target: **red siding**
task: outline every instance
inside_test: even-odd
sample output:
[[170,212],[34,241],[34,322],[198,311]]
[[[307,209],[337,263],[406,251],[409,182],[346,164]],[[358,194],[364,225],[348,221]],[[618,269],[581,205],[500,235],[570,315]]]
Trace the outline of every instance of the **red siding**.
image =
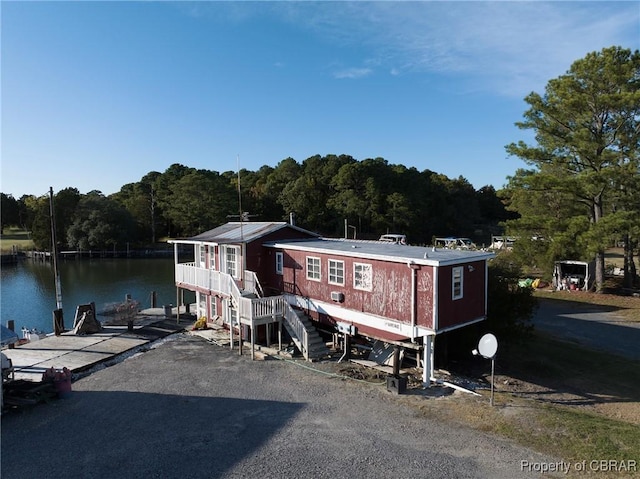
[[438,330],[463,324],[481,318],[485,316],[485,261],[478,261],[463,265],[463,298],[452,300],[452,270],[455,266],[440,267],[438,275]]
[[[407,264],[377,260],[353,258],[335,255],[293,250],[284,250],[284,275],[275,275],[275,248],[265,248],[264,256],[270,266],[261,277],[262,284],[276,291],[282,291],[338,305],[345,309],[358,311],[388,318],[410,324],[411,320],[411,310],[413,271]],[[433,268],[422,266],[415,274],[416,324],[431,329],[433,313]],[[372,268],[372,291],[366,291],[354,288],[354,263],[370,264]],[[328,284],[329,267],[329,259],[344,262],[344,285]],[[307,257],[320,258],[321,272],[321,281],[307,279],[306,274]],[[344,293],[344,302],[336,303],[331,300],[331,292]]]
[[246,245],[246,270],[253,271],[257,274],[263,288],[265,288],[265,294],[269,294],[266,290],[270,287],[269,281],[262,278],[268,278],[270,274],[274,273],[275,267],[275,256],[273,248],[266,248],[262,246],[263,243],[281,240],[303,239],[313,237],[305,232],[286,227],[264,236]]

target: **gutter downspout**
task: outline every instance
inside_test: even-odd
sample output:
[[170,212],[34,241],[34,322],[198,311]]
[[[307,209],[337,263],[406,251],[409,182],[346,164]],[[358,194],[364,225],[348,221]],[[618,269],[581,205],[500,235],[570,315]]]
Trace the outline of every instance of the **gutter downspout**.
[[411,279],[411,342],[415,344],[415,332],[417,316],[416,293],[416,282],[417,272],[420,268],[420,265],[415,264],[412,260],[406,264],[412,270]]

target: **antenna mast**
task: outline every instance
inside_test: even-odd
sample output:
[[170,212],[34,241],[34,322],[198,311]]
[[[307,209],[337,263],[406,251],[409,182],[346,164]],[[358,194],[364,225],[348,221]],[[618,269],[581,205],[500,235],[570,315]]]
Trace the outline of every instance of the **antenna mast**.
[[243,239],[243,216],[241,196],[241,185],[240,174],[239,157],[239,153],[237,156],[237,167],[238,189],[238,196],[239,212],[240,230],[241,242]]

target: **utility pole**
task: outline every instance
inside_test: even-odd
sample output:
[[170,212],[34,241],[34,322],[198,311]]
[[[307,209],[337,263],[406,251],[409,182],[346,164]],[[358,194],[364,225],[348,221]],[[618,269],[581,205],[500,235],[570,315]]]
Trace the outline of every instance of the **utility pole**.
[[53,312],[54,331],[56,335],[60,335],[64,330],[64,325],[62,299],[60,277],[58,265],[58,256],[56,232],[53,189],[51,186],[49,191],[50,203],[50,221],[51,227],[52,255],[52,261],[55,279],[56,299],[56,308]]

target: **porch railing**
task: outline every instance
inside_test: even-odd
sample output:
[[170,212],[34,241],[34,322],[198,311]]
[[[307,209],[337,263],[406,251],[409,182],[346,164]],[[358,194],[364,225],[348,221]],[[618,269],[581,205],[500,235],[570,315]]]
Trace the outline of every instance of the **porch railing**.
[[[238,308],[238,313],[241,323],[250,324],[259,319],[271,318],[275,320],[282,318],[292,338],[307,360],[308,358],[309,342],[308,333],[303,323],[296,313],[283,296],[275,296],[252,298],[244,297],[235,280],[231,275],[217,271],[200,267],[193,263],[181,263],[175,265],[175,282],[214,291],[232,297]],[[249,291],[255,293],[262,291],[255,273],[248,271],[245,274],[245,290],[250,287]]]
[[305,359],[309,360],[309,341],[308,332],[294,309],[289,305],[283,297],[282,299],[284,304],[282,316],[286,327],[296,345],[300,350],[305,358]]
[[175,279],[176,283],[186,284],[192,286],[211,291],[216,291],[226,295],[231,295],[230,283],[228,279],[230,275],[216,271],[196,266],[195,263],[180,263],[175,265]]
[[244,290],[254,294],[258,297],[263,297],[264,295],[261,285],[255,272],[248,270],[244,270]]

